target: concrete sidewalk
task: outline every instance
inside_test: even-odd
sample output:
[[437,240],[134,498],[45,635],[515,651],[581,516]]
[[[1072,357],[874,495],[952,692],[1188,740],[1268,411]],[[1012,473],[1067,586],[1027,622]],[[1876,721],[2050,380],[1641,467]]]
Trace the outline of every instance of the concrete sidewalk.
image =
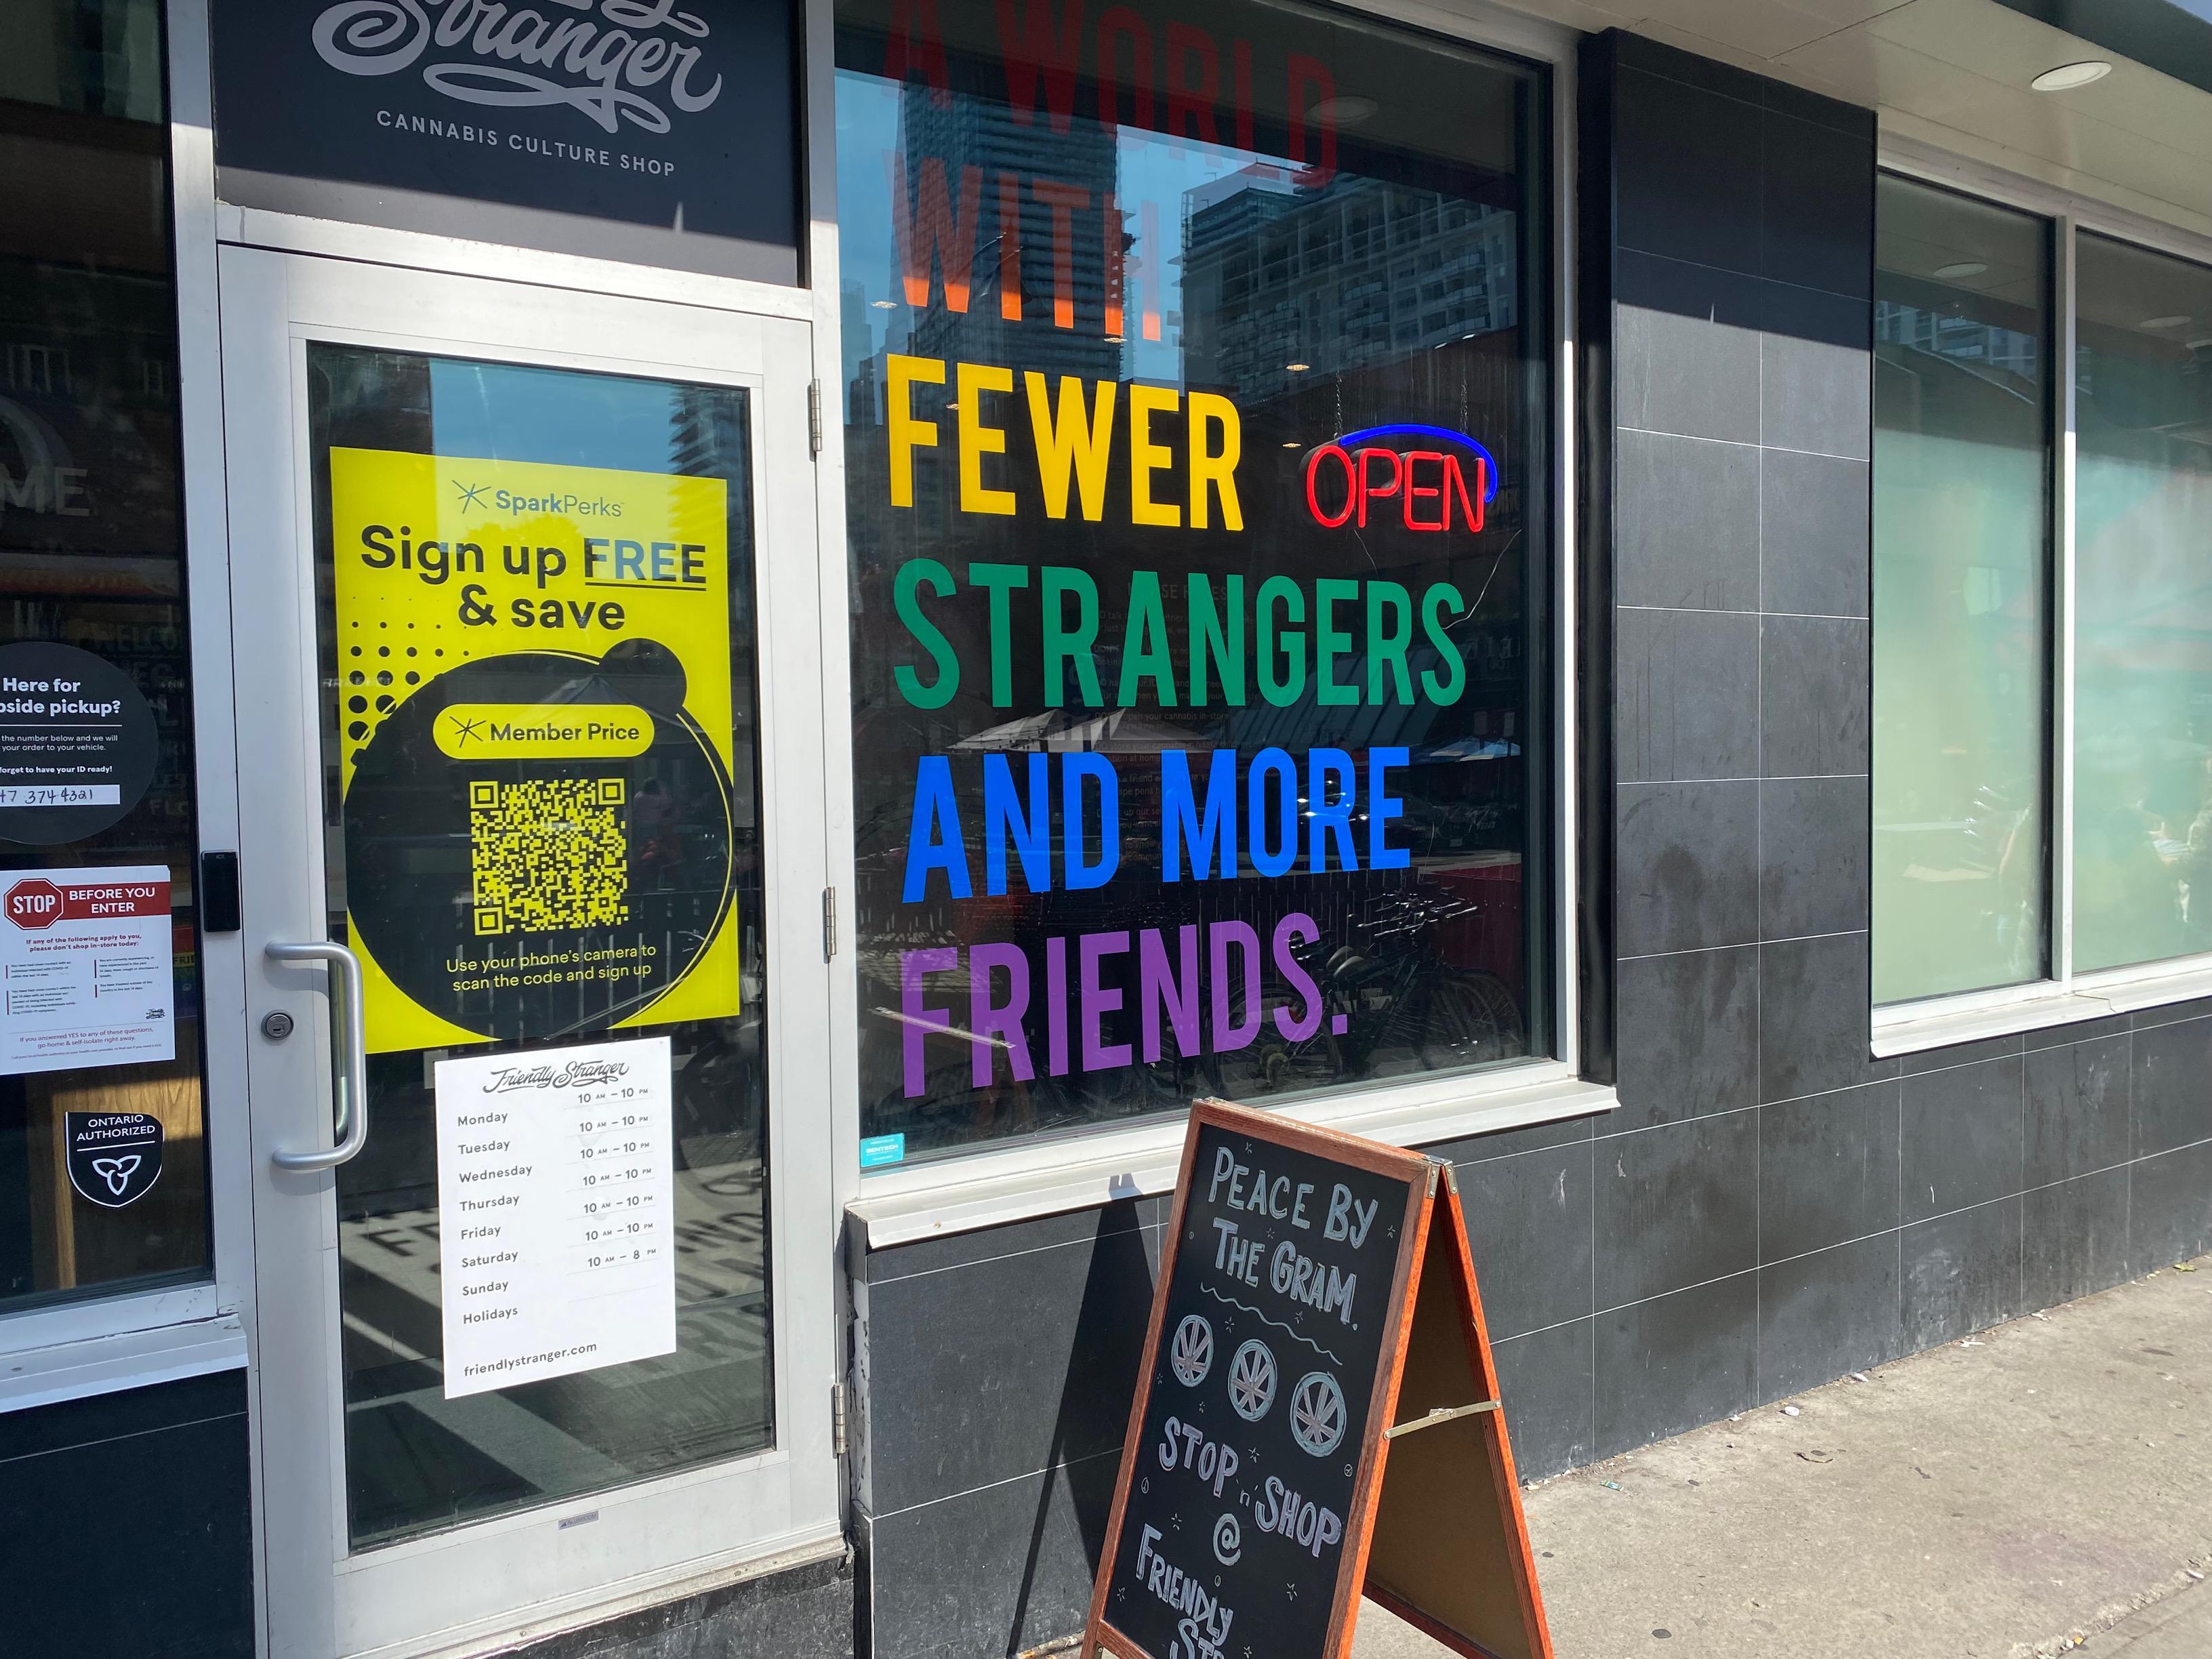
[[[1982,1334],[1562,1477],[1526,1495],[1558,1659],[2033,1659],[2079,1649],[2100,1659],[2212,1659],[2212,1256],[2200,1273],[2169,1267],[2093,1297]],[[1444,1650],[1370,1604],[1362,1609],[1354,1659],[1439,1659]]]

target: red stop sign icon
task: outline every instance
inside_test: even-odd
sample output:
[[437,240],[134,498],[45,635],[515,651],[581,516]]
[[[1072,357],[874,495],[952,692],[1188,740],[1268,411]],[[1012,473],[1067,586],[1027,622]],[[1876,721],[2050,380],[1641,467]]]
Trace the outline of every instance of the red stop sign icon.
[[32,878],[14,884],[4,896],[4,909],[8,919],[20,927],[36,930],[49,927],[63,917],[64,895],[52,884],[42,878]]

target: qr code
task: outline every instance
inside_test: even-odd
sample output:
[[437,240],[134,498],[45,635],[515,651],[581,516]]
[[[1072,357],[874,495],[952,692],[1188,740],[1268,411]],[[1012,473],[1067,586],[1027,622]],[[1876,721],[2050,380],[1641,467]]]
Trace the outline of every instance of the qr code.
[[629,860],[623,780],[562,778],[516,782],[473,781],[469,784],[474,931],[479,936],[555,931],[621,924],[628,919]]

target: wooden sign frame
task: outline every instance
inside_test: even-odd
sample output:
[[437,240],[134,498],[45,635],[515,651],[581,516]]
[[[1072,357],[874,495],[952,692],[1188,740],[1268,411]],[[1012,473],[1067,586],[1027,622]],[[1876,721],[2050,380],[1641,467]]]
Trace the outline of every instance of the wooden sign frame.
[[[1553,1659],[1484,1318],[1451,1167],[1419,1153],[1219,1101],[1199,1101],[1190,1115],[1127,1437],[1079,1659],[1159,1659],[1108,1621],[1132,1479],[1136,1474],[1202,1128],[1212,1127],[1403,1182],[1407,1189],[1381,1355],[1362,1437],[1321,1659],[1348,1659],[1362,1593],[1467,1659]],[[1419,1432],[1420,1456],[1390,1460],[1394,1442]]]

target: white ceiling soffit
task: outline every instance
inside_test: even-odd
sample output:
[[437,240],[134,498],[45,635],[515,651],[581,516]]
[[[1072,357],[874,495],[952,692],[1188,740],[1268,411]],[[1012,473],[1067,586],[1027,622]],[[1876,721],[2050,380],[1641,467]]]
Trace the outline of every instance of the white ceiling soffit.
[[[1990,0],[1510,0],[1514,8],[1587,30],[1614,27],[1879,111],[1882,130],[2207,235],[2212,235],[2212,94]],[[2060,93],[2033,93],[2027,82],[2047,69],[2088,58],[2111,61],[2113,72],[2089,86]]]

